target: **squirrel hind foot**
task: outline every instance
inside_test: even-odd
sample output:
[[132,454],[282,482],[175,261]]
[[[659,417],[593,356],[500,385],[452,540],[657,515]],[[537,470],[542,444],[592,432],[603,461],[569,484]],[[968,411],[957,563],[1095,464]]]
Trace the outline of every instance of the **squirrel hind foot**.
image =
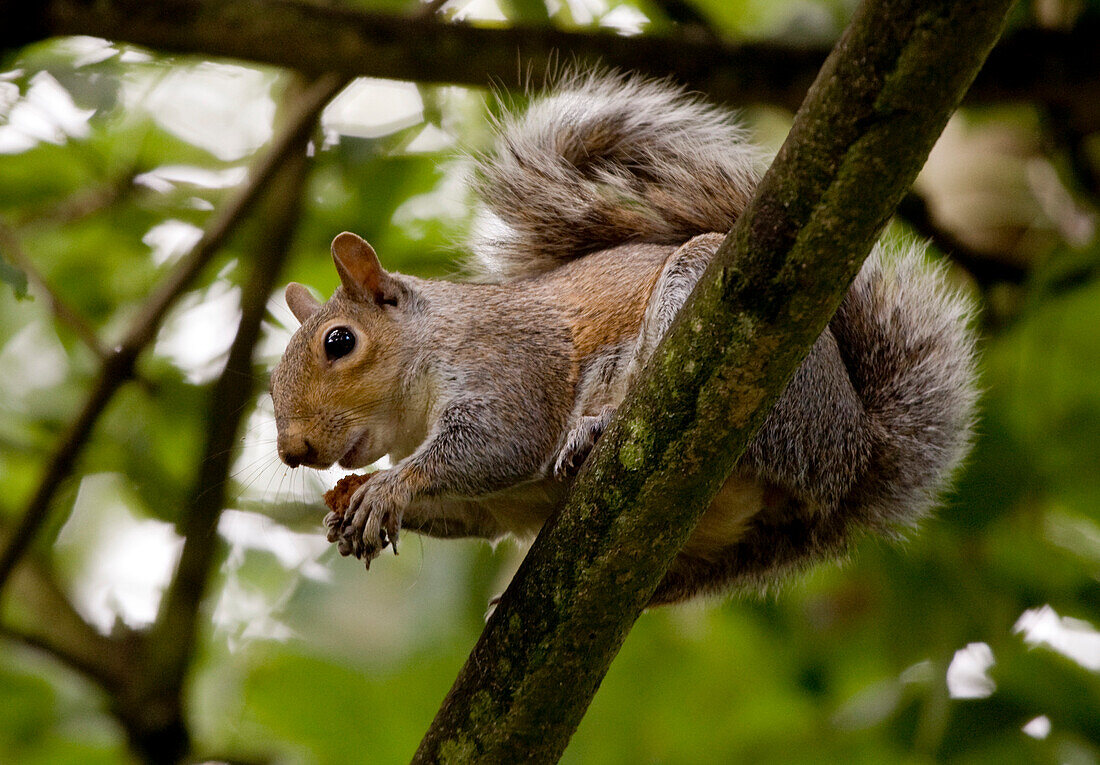
[[563,482],[576,477],[598,439],[601,437],[615,410],[614,406],[606,406],[599,415],[583,415],[569,433],[555,460],[553,471],[554,478]]

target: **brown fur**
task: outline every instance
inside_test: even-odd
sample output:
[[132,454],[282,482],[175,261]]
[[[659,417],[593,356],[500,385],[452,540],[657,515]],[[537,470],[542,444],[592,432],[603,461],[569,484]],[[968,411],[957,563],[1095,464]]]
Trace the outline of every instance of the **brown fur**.
[[530,286],[543,300],[556,304],[562,311],[571,332],[575,355],[579,360],[588,359],[602,349],[637,334],[648,300],[665,259],[675,248],[650,245],[627,245],[598,252],[579,260],[572,261],[545,275],[531,280]]

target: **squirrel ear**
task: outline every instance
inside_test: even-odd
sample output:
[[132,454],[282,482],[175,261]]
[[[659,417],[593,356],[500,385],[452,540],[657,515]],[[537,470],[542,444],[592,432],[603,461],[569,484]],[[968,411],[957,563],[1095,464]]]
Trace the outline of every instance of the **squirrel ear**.
[[388,304],[395,305],[401,289],[400,285],[383,269],[375,252],[369,243],[354,233],[343,232],[332,241],[331,249],[335,266],[344,287],[350,294],[379,305]]
[[309,317],[319,309],[321,305],[303,285],[296,283],[290,283],[285,290],[285,300],[291,311],[300,323],[304,323]]

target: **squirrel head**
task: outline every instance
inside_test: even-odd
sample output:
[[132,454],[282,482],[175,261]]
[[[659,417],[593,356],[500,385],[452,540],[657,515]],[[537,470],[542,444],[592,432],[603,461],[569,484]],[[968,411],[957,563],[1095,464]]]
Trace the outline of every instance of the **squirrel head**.
[[286,465],[325,468],[337,463],[348,469],[365,466],[391,451],[399,430],[405,367],[403,352],[409,345],[402,336],[408,331],[408,314],[415,310],[412,290],[398,276],[384,271],[373,248],[357,235],[346,232],[335,237],[330,250],[342,284],[325,304],[318,303],[302,284],[290,283],[285,294],[288,306],[301,324],[272,373],[271,390],[278,432],[278,453]]

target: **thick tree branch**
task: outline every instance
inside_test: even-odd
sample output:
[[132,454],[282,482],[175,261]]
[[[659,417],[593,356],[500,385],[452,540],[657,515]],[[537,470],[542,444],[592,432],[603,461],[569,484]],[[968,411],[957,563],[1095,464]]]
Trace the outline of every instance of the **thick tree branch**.
[[40,480],[0,558],[0,592],[14,567],[47,518],[52,501],[60,485],[72,472],[77,457],[90,437],[94,426],[117,390],[132,377],[137,357],[154,338],[167,312],[214,256],[266,187],[275,173],[312,127],[319,111],[341,87],[343,80],[334,74],[317,81],[301,101],[298,110],[288,119],[286,129],[275,137],[271,146],[257,162],[248,181],[215,216],[200,240],[158,287],[135,318],[121,343],[105,361],[81,412],[66,432],[50,459]]
[[[31,8],[14,0],[0,0],[0,14],[11,22],[0,34],[0,49],[56,35],[85,34],[144,45],[171,52],[230,57],[293,68],[311,75],[334,70],[347,74],[482,86],[491,81],[518,87],[528,80],[539,83],[564,55],[640,72],[669,75],[718,99],[736,103],[770,103],[796,110],[828,50],[780,43],[733,44],[687,30],[678,35],[626,37],[607,32],[566,32],[544,26],[478,27],[423,17],[401,17],[297,0],[167,0],[151,4],[142,0],[48,0]],[[974,102],[1015,101],[1041,102],[1061,108],[1081,131],[1100,129],[1100,18],[1088,15],[1071,31],[1027,29],[1016,32],[995,50],[967,97]]]
[[415,762],[553,762],[560,756],[617,650],[696,521],[805,354],[832,315],[872,245],[996,40],[1011,0],[958,1],[868,0],[862,6],[825,64],[776,159],[749,206],[725,240],[680,317],[598,443],[564,511],[542,530],[417,751]]

